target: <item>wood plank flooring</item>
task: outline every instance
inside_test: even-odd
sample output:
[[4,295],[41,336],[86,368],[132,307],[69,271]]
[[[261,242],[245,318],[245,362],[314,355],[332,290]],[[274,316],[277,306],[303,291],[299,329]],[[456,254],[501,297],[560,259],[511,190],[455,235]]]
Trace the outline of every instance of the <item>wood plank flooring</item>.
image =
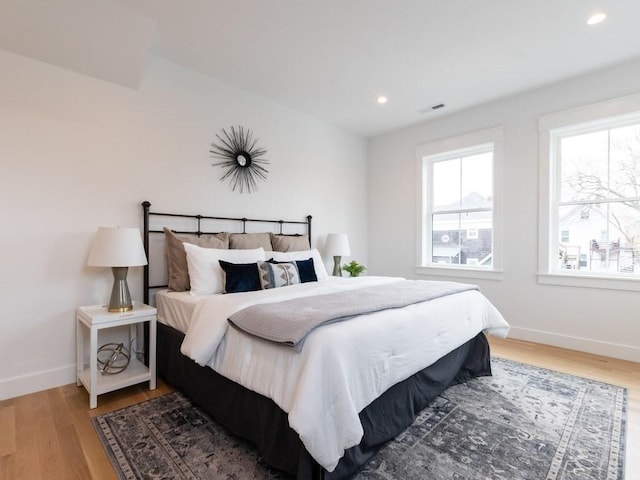
[[[99,396],[97,409],[88,409],[88,395],[84,388],[72,384],[0,402],[0,480],[57,480],[90,479],[113,480],[117,478],[105,453],[91,422],[93,416],[133,404],[168,393],[173,389],[159,380],[156,391],[148,391],[147,383]],[[511,339],[505,340],[489,338],[493,355],[626,387],[629,393],[626,480],[640,480],[640,390],[640,364],[525,342]]]

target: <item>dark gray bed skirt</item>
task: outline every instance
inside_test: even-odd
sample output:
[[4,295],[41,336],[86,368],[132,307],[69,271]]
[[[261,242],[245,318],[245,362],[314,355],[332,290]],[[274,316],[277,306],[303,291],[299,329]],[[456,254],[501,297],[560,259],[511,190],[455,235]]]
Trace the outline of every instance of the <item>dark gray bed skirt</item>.
[[296,432],[289,427],[287,416],[272,400],[245,388],[218,374],[208,367],[202,367],[180,353],[180,348],[184,335],[173,328],[158,323],[157,354],[158,374],[170,384],[182,390],[199,406],[234,434],[253,443],[266,463],[301,480],[315,479],[336,480],[349,478],[374,455],[383,443],[393,438],[408,427],[419,413],[438,395],[451,385],[467,381],[473,377],[491,375],[489,346],[485,336],[481,333],[428,367],[392,387],[366,407],[360,414],[365,436],[360,444],[347,450],[334,471],[326,473],[307,453]]

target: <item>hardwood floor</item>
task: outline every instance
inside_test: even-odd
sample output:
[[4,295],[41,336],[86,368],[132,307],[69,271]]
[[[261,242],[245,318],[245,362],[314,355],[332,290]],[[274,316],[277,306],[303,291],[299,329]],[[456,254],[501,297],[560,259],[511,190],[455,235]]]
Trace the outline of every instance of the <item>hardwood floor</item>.
[[0,402],[0,479],[5,480],[66,480],[81,479],[118,480],[91,422],[93,416],[143,401],[169,392],[173,389],[160,381],[155,391],[148,391],[148,384],[142,384],[98,396],[98,408],[89,410],[89,395],[84,388],[72,384]]
[[[91,411],[88,407],[88,395],[84,388],[72,384],[0,402],[0,480],[29,480],[44,479],[49,480],[96,479],[113,480],[117,478],[90,421],[93,416],[143,401],[172,391],[171,387],[159,381],[156,391],[149,391],[145,383],[98,397],[98,408]],[[626,387],[629,393],[628,414],[626,480],[640,480],[640,380],[640,364],[520,341],[489,338],[493,355]]]

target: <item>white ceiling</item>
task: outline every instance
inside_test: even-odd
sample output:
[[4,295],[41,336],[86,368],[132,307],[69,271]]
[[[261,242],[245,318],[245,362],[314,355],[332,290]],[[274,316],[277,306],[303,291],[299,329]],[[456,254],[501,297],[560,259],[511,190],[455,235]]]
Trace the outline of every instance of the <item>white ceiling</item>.
[[[0,7],[0,48],[133,87],[143,73],[145,54],[152,53],[303,112],[308,113],[365,136],[376,135],[498,98],[640,57],[640,0],[180,0],[2,0]],[[586,18],[596,10],[606,11],[608,18],[598,26],[586,26]],[[389,97],[387,105],[378,105],[375,101],[380,94]],[[443,102],[446,107],[434,112],[430,107]]]

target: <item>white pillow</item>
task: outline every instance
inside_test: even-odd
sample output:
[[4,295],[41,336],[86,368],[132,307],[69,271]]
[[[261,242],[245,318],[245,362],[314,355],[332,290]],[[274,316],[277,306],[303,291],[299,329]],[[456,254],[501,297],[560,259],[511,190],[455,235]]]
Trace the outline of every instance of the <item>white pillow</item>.
[[273,258],[276,262],[285,261],[306,260],[310,258],[313,258],[314,267],[317,279],[320,281],[328,278],[329,276],[327,272],[321,256],[317,249],[310,249],[310,250],[286,252],[268,252],[267,258]]
[[205,248],[192,244],[184,242],[183,244],[185,249],[191,289],[190,291],[191,295],[197,295],[217,293],[223,293],[224,289],[224,282],[223,271],[219,263],[219,260],[235,263],[250,263],[266,260],[264,248],[250,249],[223,249]]

